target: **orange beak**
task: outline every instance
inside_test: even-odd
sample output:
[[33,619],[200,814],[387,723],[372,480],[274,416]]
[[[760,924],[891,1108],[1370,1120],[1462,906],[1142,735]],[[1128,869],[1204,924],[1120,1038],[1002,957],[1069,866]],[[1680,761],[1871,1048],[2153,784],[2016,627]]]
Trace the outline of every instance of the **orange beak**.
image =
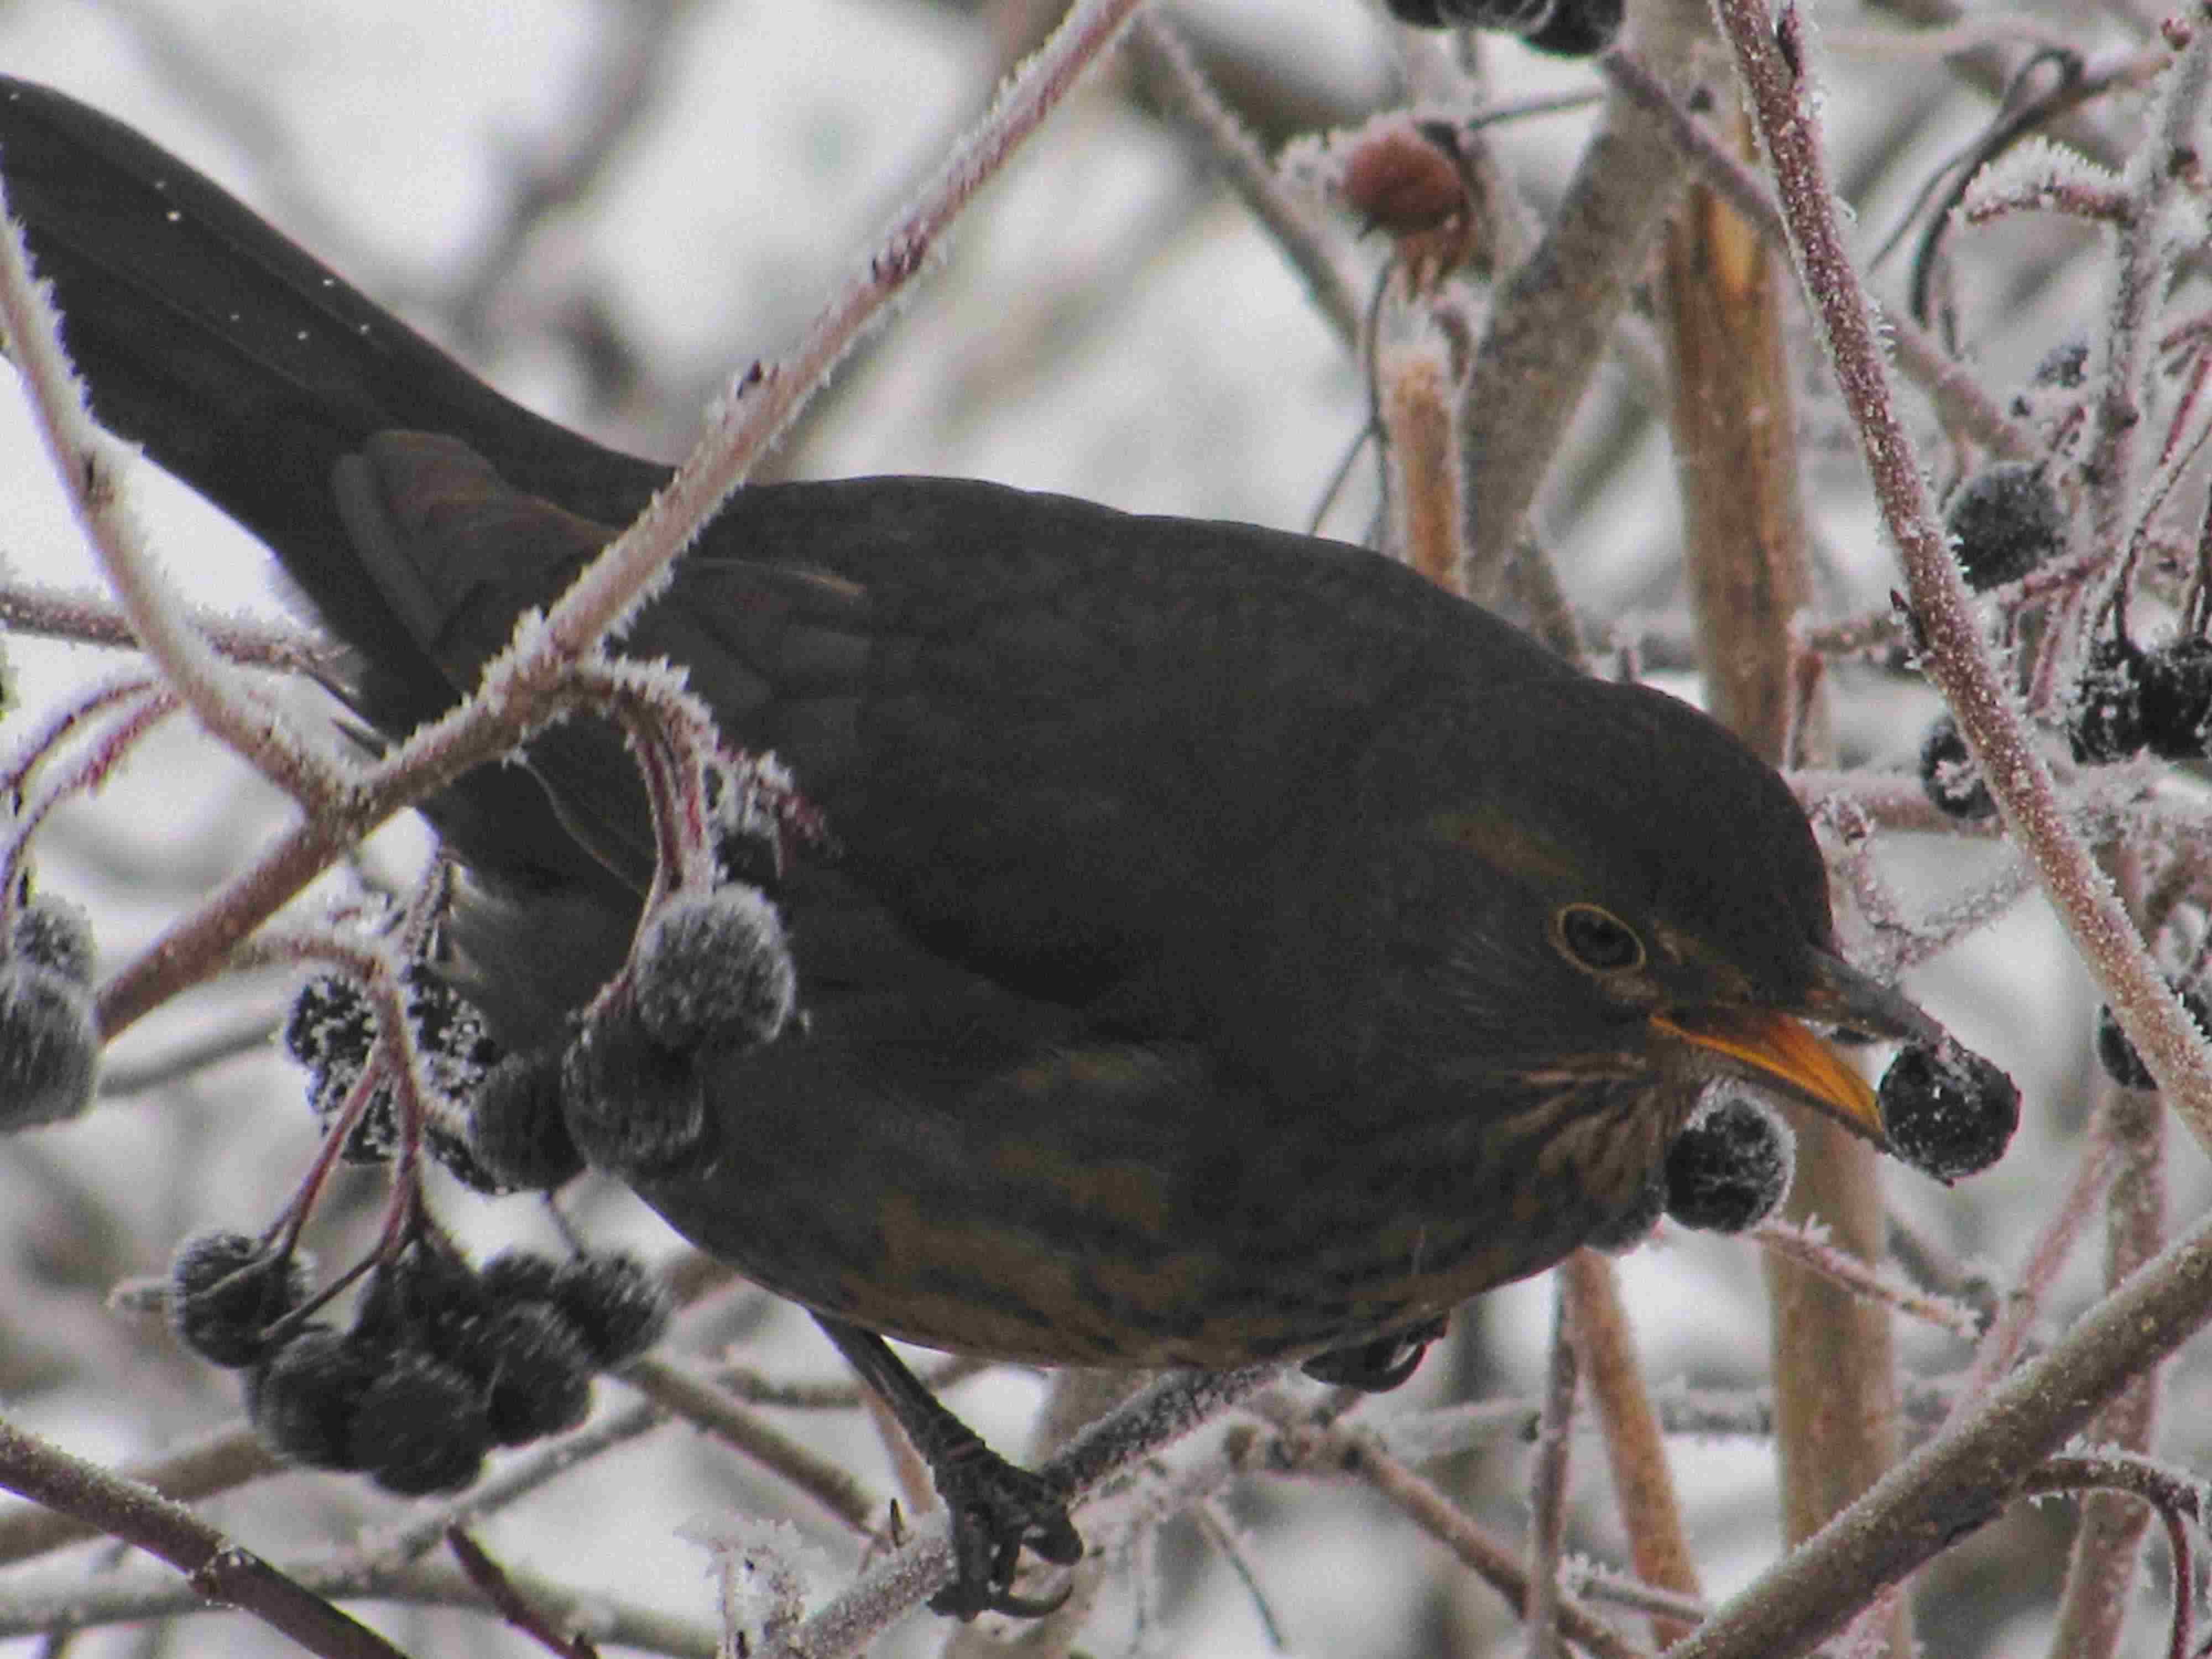
[[1823,949],[1810,949],[1808,981],[1788,1010],[1748,1005],[1719,1005],[1662,1011],[1650,1018],[1655,1030],[1732,1059],[1784,1085],[1791,1093],[1887,1151],[1875,1092],[1836,1049],[1799,1023],[1808,1019],[1894,1040],[1936,1044],[1945,1041],[1942,1027],[1897,989],[1882,984]]
[[1841,1054],[1789,1014],[1757,1007],[1722,1007],[1666,1012],[1651,1017],[1650,1024],[1657,1030],[1731,1058],[1787,1086],[1790,1092],[1879,1146],[1887,1146],[1874,1091]]

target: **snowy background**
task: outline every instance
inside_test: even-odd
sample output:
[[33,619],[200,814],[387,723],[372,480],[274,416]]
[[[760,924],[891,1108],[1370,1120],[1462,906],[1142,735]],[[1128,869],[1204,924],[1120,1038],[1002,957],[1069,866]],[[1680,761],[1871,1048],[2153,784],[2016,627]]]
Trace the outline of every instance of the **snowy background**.
[[[619,143],[583,198],[513,229],[520,180],[560,158],[609,63],[663,8],[605,0],[18,2],[0,10],[0,70],[53,84],[121,117],[210,173],[510,392],[611,442],[675,459],[717,385],[754,358],[778,356],[985,100],[1049,6],[889,0],[708,0],[678,8]],[[1142,508],[1304,529],[1366,413],[1364,380],[1270,244],[1192,153],[1109,71],[1064,107],[962,225],[914,301],[852,362],[771,465],[789,477],[921,471],[977,476]],[[0,1401],[13,1422],[112,1466],[148,1456],[237,1419],[235,1387],[106,1302],[117,1281],[159,1270],[179,1237],[207,1225],[258,1226],[296,1179],[312,1148],[299,1073],[266,1043],[170,1087],[112,1097],[75,1125],[0,1142]],[[1173,1528],[1149,1601],[1156,1651],[1232,1656],[1272,1650],[1255,1589],[1292,1650],[1348,1656],[1512,1651],[1519,1639],[1497,1599],[1371,1499],[1306,1484],[1249,1482],[1233,1496],[1250,1586],[1190,1527]],[[2092,991],[2038,902],[1912,975],[1911,993],[2021,1082],[2027,1120],[2002,1167],[1953,1192],[1894,1167],[1886,1173],[1899,1214],[1948,1256],[2014,1267],[2089,1107]],[[687,1430],[663,1429],[483,1523],[501,1559],[567,1583],[710,1620],[706,1558],[675,1528],[722,1511],[791,1515],[823,1543],[824,1591],[852,1569],[849,1541],[760,1474]],[[105,960],[123,961],[287,820],[267,787],[180,725],[46,839],[41,882],[94,908]],[[1540,513],[1571,593],[1592,617],[1686,639],[1665,430],[1611,371],[1601,371]],[[1399,47],[1358,0],[1189,0],[1174,8],[1271,137],[1357,121],[1401,95]],[[1932,58],[1872,58],[1850,36],[1897,19],[1820,5],[1835,165],[1869,246],[1990,110]],[[1765,1317],[1755,1247],[1669,1230],[1621,1262],[1649,1376],[1661,1388],[1754,1389],[1765,1375]],[[2006,225],[1960,253],[1972,359],[2005,387],[2083,322],[2096,290],[2090,237]],[[1923,1634],[1943,1653],[2035,1651],[2057,1592],[2067,1522],[2056,1508],[2010,1517],[1932,1574]],[[1743,1437],[1673,1443],[1709,1595],[1726,1595],[1778,1550],[1770,1447]],[[1896,578],[1826,387],[1808,395],[1808,496],[1825,547],[1824,617],[1875,610]],[[1541,1376],[1551,1297],[1544,1280],[1488,1297],[1383,1415],[1469,1391],[1529,1395]],[[258,548],[148,465],[131,479],[172,577],[204,605],[286,615]],[[0,398],[0,559],[12,579],[83,585],[93,577],[13,398]],[[272,1557],[387,1522],[402,1506],[342,1477],[288,1475],[208,1502],[207,1513]],[[724,1297],[678,1324],[679,1352],[742,1341],[744,1363],[791,1379],[836,1376],[835,1355],[790,1309]],[[288,988],[269,978],[194,994],[131,1030],[109,1060],[125,1079],[207,1030],[273,1018]],[[1847,759],[1909,769],[1933,694],[1847,677],[1839,724]],[[210,1616],[76,1637],[72,1654],[261,1653],[284,1644],[246,1620]],[[1504,125],[1492,135],[1501,161],[1540,207],[1555,197],[1590,119],[1586,109]],[[477,1616],[371,1605],[364,1614],[415,1654],[535,1651]],[[1522,1447],[1461,1458],[1440,1478],[1509,1536],[1522,1524]],[[996,1443],[1019,1448],[1042,1383],[1008,1373],[963,1385],[951,1401]],[[589,1236],[667,1259],[678,1242],[624,1194],[595,1186],[571,1207]],[[792,1415],[787,1424],[888,1495],[887,1463],[865,1418]],[[113,665],[93,652],[10,641],[26,708]],[[447,1215],[472,1243],[553,1238],[528,1199],[485,1204],[446,1188]],[[1908,900],[1929,902],[1996,854],[1901,845],[1888,868]],[[1595,88],[1592,72],[1487,46],[1498,97]],[[1577,1459],[1577,1549],[1624,1559],[1595,1450]],[[97,1546],[0,1572],[0,1601],[81,1575]],[[360,1177],[316,1245],[338,1261],[377,1200]],[[2201,1158],[2176,1134],[2173,1213],[2195,1214],[2209,1193]],[[1363,465],[1328,528],[1361,539],[1376,495]],[[1959,1345],[1914,1328],[1900,1341],[1908,1367],[1954,1369]],[[412,868],[425,838],[400,823],[370,849],[378,869]],[[1090,1650],[1121,1651],[1135,1615],[1125,1594],[1103,1614]],[[2097,1283],[2094,1248],[2078,1252],[2057,1306],[2078,1308]],[[898,1651],[935,1646],[941,1627],[914,1620]],[[2160,1589],[2136,1623],[2145,1651],[2159,1635]]]

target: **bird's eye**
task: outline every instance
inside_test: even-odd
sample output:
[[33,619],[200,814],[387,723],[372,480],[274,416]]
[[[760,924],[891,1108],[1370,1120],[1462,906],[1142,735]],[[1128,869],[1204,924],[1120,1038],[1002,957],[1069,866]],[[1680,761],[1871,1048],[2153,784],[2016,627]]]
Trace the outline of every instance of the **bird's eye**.
[[1595,973],[1609,974],[1640,967],[1645,960],[1644,948],[1635,933],[1610,912],[1595,904],[1578,902],[1562,907],[1553,918],[1556,943],[1578,965]]

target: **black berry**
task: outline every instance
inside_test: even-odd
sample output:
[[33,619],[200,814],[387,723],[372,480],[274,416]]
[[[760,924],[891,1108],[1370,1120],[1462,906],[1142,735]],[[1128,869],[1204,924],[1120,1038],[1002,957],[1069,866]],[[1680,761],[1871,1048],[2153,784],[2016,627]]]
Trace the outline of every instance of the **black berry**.
[[424,1239],[395,1260],[379,1267],[371,1275],[356,1309],[354,1329],[356,1339],[373,1345],[421,1349],[443,1357],[472,1326],[486,1316],[490,1308],[477,1275],[465,1260],[444,1248]]
[[[2142,1091],[2157,1089],[2157,1082],[2107,1005],[2100,1004],[2094,1026],[2094,1046],[2099,1061],[2108,1075],[2121,1086]],[[2184,988],[2170,981],[2181,1000],[2185,1011],[2201,1032],[2212,1031],[2212,1007],[2200,987]]]
[[2067,526],[2055,492],[2040,465],[2026,462],[2002,461],[1991,464],[1966,481],[1954,496],[1946,510],[1946,523],[1965,580],[1978,592],[2016,580],[2063,548]]
[[500,1195],[517,1190],[514,1184],[501,1178],[479,1159],[465,1121],[459,1127],[451,1126],[441,1117],[434,1116],[424,1126],[423,1149],[434,1161],[471,1190],[488,1196]]
[[2146,744],[2154,755],[2171,760],[2200,759],[2212,752],[2212,641],[2197,635],[2177,640],[2144,653],[2141,665],[2141,714]]
[[1919,774],[1923,790],[1931,803],[1948,816],[1966,822],[1983,820],[1995,815],[1996,806],[1953,717],[1948,712],[1938,716],[1923,739],[1919,757]]
[[88,915],[82,907],[62,898],[43,895],[27,901],[17,915],[9,941],[9,953],[41,967],[82,988],[90,988],[94,978],[96,954]]
[[21,956],[0,959],[0,1132],[63,1121],[81,1113],[91,1103],[100,1044],[89,991],[77,981]]
[[2141,653],[2130,641],[2105,637],[2092,644],[2074,695],[2065,726],[2075,759],[2082,763],[2108,763],[2135,756],[2144,745]]
[[485,1300],[495,1306],[526,1301],[550,1301],[563,1264],[559,1260],[525,1249],[516,1249],[501,1252],[485,1263],[478,1273],[478,1286]]
[[1743,1096],[1725,1096],[1700,1111],[1674,1142],[1665,1162],[1666,1212],[1682,1226],[1721,1233],[1739,1233],[1770,1216],[1787,1195],[1794,1168],[1794,1139],[1778,1115],[1761,1103]]
[[670,1297],[658,1279],[636,1259],[620,1253],[580,1255],[562,1264],[555,1279],[550,1299],[575,1332],[593,1364],[602,1369],[615,1367],[649,1349],[665,1331],[673,1311]]
[[1989,1060],[1951,1042],[1940,1050],[1916,1043],[1902,1048],[1881,1079],[1877,1102],[1884,1131],[1896,1155],[1922,1172],[1947,1182],[1986,1168],[2002,1155],[2019,1122],[2021,1097],[2011,1079]]
[[590,1165],[620,1174],[650,1174],[667,1170],[702,1156],[708,1131],[705,1100],[691,1054],[672,1051],[651,1039],[631,1003],[618,1000],[583,1026],[562,1057],[562,1098],[564,1120],[574,1146]]
[[513,1190],[550,1191],[583,1172],[583,1158],[568,1131],[562,1106],[561,1055],[551,1049],[507,1056],[487,1073],[470,1104],[467,1142],[477,1163],[502,1185]]
[[387,1367],[384,1357],[325,1325],[311,1324],[296,1332],[254,1375],[249,1389],[248,1415],[265,1444],[289,1461],[311,1468],[336,1470],[361,1468],[353,1429],[362,1401]]
[[282,1032],[286,1050],[296,1062],[322,1075],[337,1070],[356,1075],[367,1062],[375,1035],[375,1020],[365,993],[352,981],[332,974],[319,974],[309,979],[296,995]]
[[270,1348],[266,1328],[306,1300],[307,1283],[298,1261],[248,1235],[215,1230],[185,1238],[173,1256],[169,1273],[168,1304],[171,1326],[180,1341],[210,1363],[227,1368],[241,1368],[260,1363]]
[[653,1041],[670,1049],[689,1051],[711,1044],[748,1046],[773,1040],[788,1018],[795,1002],[796,973],[775,906],[756,889],[735,884],[673,898],[658,909],[643,932],[635,952],[635,997],[639,1017]]
[[405,1010],[433,1086],[450,1100],[465,1101],[505,1052],[490,1036],[482,1012],[425,963],[410,963],[402,974]]
[[477,1478],[492,1439],[483,1402],[468,1377],[451,1364],[422,1352],[403,1350],[391,1355],[387,1364],[362,1397],[351,1423],[351,1454],[362,1469],[387,1491],[410,1496],[463,1489]]
[[[466,1105],[502,1054],[477,1010],[425,964],[415,962],[402,972],[403,1006],[418,1051],[426,1093],[423,1150],[474,1190],[492,1194],[512,1189],[478,1159],[468,1139]],[[334,975],[313,978],[296,998],[283,1033],[288,1051],[314,1074],[308,1095],[310,1108],[326,1128],[340,1112],[368,1061],[377,1027],[368,997],[357,985]],[[400,1132],[396,1100],[390,1086],[379,1087],[356,1120],[340,1152],[349,1164],[381,1164],[390,1161],[398,1150]]]
[[452,1362],[475,1382],[483,1397],[489,1431],[495,1443],[513,1446],[563,1431],[579,1425],[589,1413],[593,1365],[571,1322],[547,1301],[522,1301],[501,1307],[473,1327],[451,1354]]

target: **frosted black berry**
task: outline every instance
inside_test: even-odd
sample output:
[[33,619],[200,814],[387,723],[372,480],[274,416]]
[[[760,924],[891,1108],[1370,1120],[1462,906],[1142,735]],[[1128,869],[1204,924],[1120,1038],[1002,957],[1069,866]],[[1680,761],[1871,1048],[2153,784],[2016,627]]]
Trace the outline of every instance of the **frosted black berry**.
[[296,995],[282,1032],[285,1048],[295,1061],[318,1073],[327,1074],[335,1070],[356,1075],[367,1062],[375,1036],[375,1020],[366,994],[356,983],[333,974],[319,974],[309,979]]
[[1743,1231],[1773,1213],[1787,1195],[1794,1168],[1794,1139],[1777,1115],[1759,1103],[1741,1096],[1726,1096],[1699,1112],[1675,1140],[1665,1161],[1666,1212],[1682,1226],[1726,1234]]
[[350,1451],[361,1468],[386,1491],[410,1496],[460,1490],[476,1480],[492,1438],[483,1405],[474,1385],[456,1366],[423,1353],[404,1350],[392,1355],[385,1369],[362,1397],[352,1420]]
[[2145,653],[2141,665],[2141,714],[2146,745],[2156,756],[2171,760],[2200,759],[2212,752],[2212,641],[2197,635],[2172,641]]
[[483,1264],[477,1275],[478,1288],[487,1303],[496,1306],[526,1301],[553,1301],[555,1285],[564,1263],[552,1257],[518,1248],[501,1252]]
[[2039,465],[2002,460],[1983,469],[1960,486],[1946,509],[1946,523],[1965,580],[1978,592],[2018,580],[2063,548],[2067,526],[2055,491]]
[[506,1188],[513,1190],[550,1191],[583,1172],[583,1158],[569,1133],[562,1106],[561,1054],[550,1049],[507,1056],[488,1072],[470,1103],[467,1133],[469,1147],[480,1165]]
[[2142,653],[2130,641],[2106,637],[2092,643],[2065,721],[2074,759],[2082,763],[2108,763],[2133,757],[2145,743],[2142,702]]
[[418,1348],[443,1356],[468,1328],[485,1316],[490,1309],[478,1277],[465,1259],[425,1240],[372,1272],[356,1309],[354,1332],[358,1340],[394,1347]]
[[483,1013],[425,963],[410,963],[402,973],[404,1007],[433,1086],[451,1099],[465,1100],[485,1074],[504,1055],[504,1049],[490,1036]]
[[[2125,1088],[2143,1091],[2156,1090],[2157,1082],[2107,1004],[2099,1005],[2094,1034],[2094,1048],[2100,1066],[2115,1082]],[[2202,1033],[2212,1030],[2212,1004],[2200,988],[2185,988],[2169,981],[2180,998],[2185,1012]]]
[[651,1039],[631,1003],[622,1000],[605,1009],[581,1028],[562,1057],[562,1115],[573,1142],[589,1165],[623,1175],[647,1175],[669,1170],[705,1155],[708,1124],[704,1097],[691,1054],[674,1051]]
[[1919,758],[1919,774],[1924,793],[1939,811],[1962,822],[1981,821],[1995,815],[1996,806],[1952,715],[1945,712],[1932,723],[1923,741]]
[[589,1413],[593,1364],[570,1322],[546,1301],[522,1301],[501,1307],[473,1327],[456,1346],[449,1358],[480,1389],[491,1440],[501,1445],[519,1445],[574,1428]]
[[355,1471],[362,1467],[353,1430],[363,1399],[386,1369],[386,1357],[325,1325],[313,1323],[299,1330],[254,1373],[248,1391],[248,1415],[258,1435],[272,1451],[290,1462],[313,1468]]
[[167,1303],[171,1326],[181,1343],[210,1363],[228,1369],[258,1364],[270,1351],[268,1328],[307,1299],[307,1279],[297,1260],[246,1234],[213,1230],[186,1237],[173,1254],[169,1271]]
[[635,1258],[619,1253],[597,1253],[576,1256],[562,1264],[553,1283],[550,1301],[574,1330],[594,1364],[602,1369],[615,1367],[649,1349],[665,1332],[673,1310],[669,1295],[658,1279]]
[[635,999],[639,1016],[652,1040],[671,1049],[689,1051],[713,1044],[746,1048],[775,1038],[795,1005],[796,974],[778,910],[760,891],[741,884],[674,897],[655,911],[635,948]]
[[22,957],[0,959],[0,1133],[65,1121],[82,1112],[92,1100],[100,1045],[89,991],[77,981]]
[[2002,1155],[2019,1122],[2020,1093],[2010,1078],[1989,1060],[1952,1042],[1939,1049],[1916,1043],[1901,1049],[1884,1075],[1878,1088],[1878,1106],[1885,1133],[1897,1156],[1923,1173],[1947,1182],[1986,1168]]
[[90,988],[95,976],[96,952],[88,915],[82,907],[57,896],[41,895],[27,902],[17,915],[8,943],[8,953],[49,970],[82,988]]

